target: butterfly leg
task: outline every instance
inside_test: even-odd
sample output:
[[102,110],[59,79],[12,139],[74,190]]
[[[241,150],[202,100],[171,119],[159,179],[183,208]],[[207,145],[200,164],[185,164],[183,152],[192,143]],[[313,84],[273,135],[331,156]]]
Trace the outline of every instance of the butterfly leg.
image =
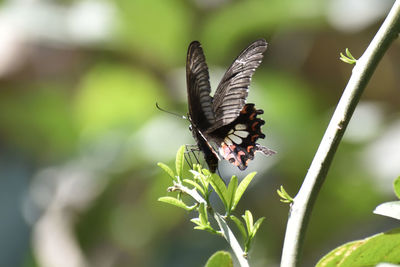
[[257,144],[256,145],[255,150],[258,152],[262,152],[264,155],[269,156],[276,154],[276,151],[273,150],[261,145]]
[[195,159],[196,163],[199,164],[199,161],[195,153],[200,151],[197,145],[192,145],[186,144],[185,146],[186,148],[186,152],[185,150],[184,156],[185,160],[191,169],[193,169],[193,163],[191,154]]

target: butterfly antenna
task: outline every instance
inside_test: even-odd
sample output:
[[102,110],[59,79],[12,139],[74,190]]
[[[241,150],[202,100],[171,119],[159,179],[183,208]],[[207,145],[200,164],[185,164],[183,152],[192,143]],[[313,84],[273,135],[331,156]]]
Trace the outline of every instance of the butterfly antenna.
[[159,108],[159,110],[164,112],[178,117],[183,119],[187,119],[187,117],[173,112],[168,111],[160,107],[158,103],[156,101],[156,106],[158,110]]

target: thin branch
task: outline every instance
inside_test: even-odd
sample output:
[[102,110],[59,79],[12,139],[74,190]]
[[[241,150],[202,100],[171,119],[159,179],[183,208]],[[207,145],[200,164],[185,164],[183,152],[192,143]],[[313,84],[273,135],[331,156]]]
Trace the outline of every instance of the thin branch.
[[[211,208],[211,212],[214,216],[214,217],[217,222],[221,232],[223,236],[229,244],[238,260],[241,267],[249,267],[249,263],[245,257],[245,254],[236,238],[226,222],[223,218],[219,213],[215,212]],[[208,205],[207,201],[194,189],[190,189],[183,185],[179,183],[175,183],[174,186],[168,188],[169,192],[177,191],[182,192],[192,197],[195,201],[199,203],[204,203],[207,207]]]
[[217,213],[214,213],[214,217],[216,220],[224,236],[224,237],[230,245],[232,249],[238,260],[241,267],[249,267],[249,264],[247,260],[244,255],[245,255],[239,243],[233,233],[230,229],[228,225],[221,215]]
[[304,240],[306,230],[311,211],[319,191],[323,183],[337,148],[363,91],[372,75],[378,63],[392,42],[397,38],[400,27],[400,0],[397,0],[393,6],[381,27],[360,59],[356,63],[349,81],[345,89],[316,153],[303,183],[293,203],[288,220],[281,261],[281,267],[293,267],[298,265]]
[[205,203],[203,204],[208,205],[206,200],[194,189],[190,189],[180,183],[174,183],[174,185],[173,186],[168,188],[169,193],[170,192],[179,191],[191,196],[194,200],[200,204],[201,203]]

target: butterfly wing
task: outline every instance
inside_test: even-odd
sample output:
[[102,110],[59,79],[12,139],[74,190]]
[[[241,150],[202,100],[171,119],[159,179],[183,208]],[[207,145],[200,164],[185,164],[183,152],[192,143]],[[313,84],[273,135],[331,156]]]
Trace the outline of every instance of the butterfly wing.
[[203,51],[199,42],[194,40],[189,46],[188,50],[186,66],[187,89],[188,97],[189,113],[192,123],[200,130],[204,130],[210,127],[215,121],[214,114],[212,108],[212,98],[210,95],[211,88],[210,86],[208,69]]
[[214,123],[206,132],[211,132],[234,121],[239,115],[245,104],[251,79],[256,69],[261,63],[263,55],[267,48],[267,43],[263,38],[252,43],[244,50],[240,54],[226,72],[217,88],[212,104],[212,109],[215,119]]
[[215,121],[214,114],[212,110],[212,98],[210,95],[211,88],[210,86],[208,69],[203,51],[199,42],[194,40],[189,46],[188,50],[186,66],[187,87],[189,111],[189,116],[192,126],[192,133],[197,143],[198,148],[203,152],[205,160],[211,172],[215,172],[218,165],[219,157],[217,153],[202,132],[208,129]]

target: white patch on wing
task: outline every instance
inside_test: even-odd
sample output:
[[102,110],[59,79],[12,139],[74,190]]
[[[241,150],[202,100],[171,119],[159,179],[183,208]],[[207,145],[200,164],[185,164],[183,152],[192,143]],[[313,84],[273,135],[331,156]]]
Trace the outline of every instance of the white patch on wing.
[[236,131],[235,130],[234,135],[244,138],[246,138],[249,134],[249,132],[245,131]]
[[231,138],[230,140],[227,136],[224,140],[224,143],[228,146],[229,146],[233,145],[232,140],[231,142]]
[[247,128],[248,127],[244,124],[237,124],[236,126],[235,124],[235,129],[238,130],[246,130]]
[[228,133],[228,135],[233,133],[234,131],[234,129],[231,129]]
[[239,137],[233,134],[231,134],[227,136],[233,141],[233,142],[237,144],[241,144],[242,143],[242,139]]

